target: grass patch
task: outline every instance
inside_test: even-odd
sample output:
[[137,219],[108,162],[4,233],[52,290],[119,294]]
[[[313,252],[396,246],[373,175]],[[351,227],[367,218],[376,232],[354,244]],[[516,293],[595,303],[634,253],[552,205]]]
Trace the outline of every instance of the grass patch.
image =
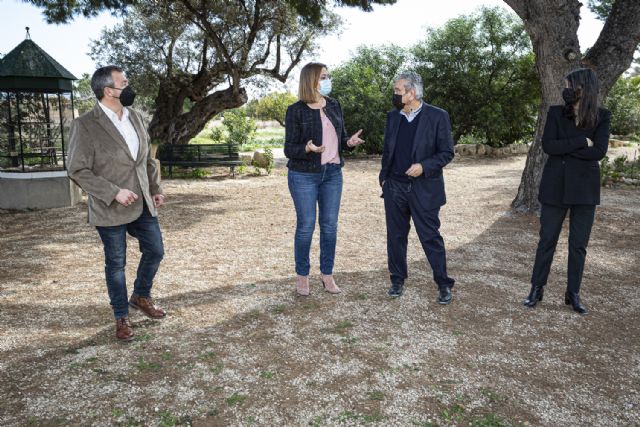
[[278,304],[272,309],[273,313],[278,314],[283,314],[285,310],[285,304]]
[[270,379],[274,378],[275,374],[274,372],[270,371],[261,371],[260,374],[260,378],[266,379]]
[[245,397],[247,396],[236,393],[234,393],[226,399],[226,402],[228,406],[234,406],[238,404],[240,404],[247,398]]
[[160,412],[160,421],[159,426],[162,427],[172,427],[176,425],[177,421],[178,421],[176,417],[172,415],[169,411],[164,411]]
[[346,331],[354,326],[353,322],[349,320],[344,320],[339,322],[338,322],[334,328],[337,333],[346,333]]
[[357,337],[353,337],[345,336],[341,338],[341,341],[346,344],[351,345],[355,344],[358,342],[358,338]]
[[355,413],[350,411],[343,411],[343,412],[339,414],[338,419],[341,422],[345,422],[353,420],[357,420],[359,418],[358,414]]
[[373,414],[369,415],[366,415],[362,416],[362,421],[365,423],[370,423],[379,422],[383,421],[385,417],[379,414]]
[[458,403],[456,403],[449,408],[442,410],[442,418],[448,422],[452,422],[459,423],[464,419],[463,415],[465,411],[464,406]]
[[506,399],[505,397],[499,394],[488,388],[481,388],[479,392],[491,402],[493,403],[502,401]]
[[217,356],[214,351],[210,351],[202,353],[197,357],[202,361],[211,361],[216,360]]
[[223,363],[220,362],[215,365],[216,366],[209,369],[212,374],[217,375],[221,373],[224,367]]
[[380,401],[384,400],[385,396],[383,392],[379,391],[374,391],[370,393],[369,392],[368,398],[371,400],[376,401]]
[[146,342],[152,339],[152,335],[146,332],[138,336],[137,334],[134,339],[134,340],[138,342]]
[[320,427],[324,425],[325,425],[326,416],[319,415],[310,420],[309,422],[309,426],[314,427]]
[[510,423],[501,417],[495,414],[486,414],[481,417],[474,420],[470,423],[470,427],[514,427],[514,425]]
[[137,368],[143,371],[146,370],[157,370],[161,368],[163,366],[159,363],[155,362],[146,362],[142,356],[139,359],[137,365],[136,363]]
[[339,322],[336,326],[336,329],[345,329],[353,327],[354,325],[351,321],[347,320]]

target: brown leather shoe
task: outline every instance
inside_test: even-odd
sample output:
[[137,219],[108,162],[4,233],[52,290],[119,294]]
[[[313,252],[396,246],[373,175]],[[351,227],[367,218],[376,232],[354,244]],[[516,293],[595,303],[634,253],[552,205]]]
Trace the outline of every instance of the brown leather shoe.
[[123,341],[130,341],[134,338],[134,334],[128,317],[123,317],[116,320],[116,339]]
[[166,317],[166,312],[162,309],[154,304],[152,298],[146,298],[132,295],[129,301],[129,305],[134,308],[142,311],[144,314],[153,319],[160,319]]

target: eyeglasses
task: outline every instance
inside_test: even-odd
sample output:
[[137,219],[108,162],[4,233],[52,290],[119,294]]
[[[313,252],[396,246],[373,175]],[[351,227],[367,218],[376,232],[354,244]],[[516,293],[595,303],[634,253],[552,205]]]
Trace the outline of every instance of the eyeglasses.
[[324,74],[320,76],[320,80],[322,81],[323,80],[331,79],[331,75],[329,74]]

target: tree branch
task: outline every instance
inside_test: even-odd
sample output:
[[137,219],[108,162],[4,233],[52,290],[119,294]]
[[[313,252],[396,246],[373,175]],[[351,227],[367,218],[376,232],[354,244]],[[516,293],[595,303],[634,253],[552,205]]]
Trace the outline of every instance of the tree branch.
[[628,67],[633,60],[634,54],[640,41],[640,0],[618,0],[613,4],[612,9],[596,42],[583,59],[584,64],[593,68],[598,74],[602,88],[601,93],[606,94],[618,78]]

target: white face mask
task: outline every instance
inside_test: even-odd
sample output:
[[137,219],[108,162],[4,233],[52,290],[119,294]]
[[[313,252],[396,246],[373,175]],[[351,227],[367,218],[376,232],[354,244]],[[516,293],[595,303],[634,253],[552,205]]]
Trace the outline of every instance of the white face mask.
[[319,91],[321,95],[326,96],[328,96],[331,92],[332,88],[332,84],[331,79],[327,78],[325,79],[320,81],[320,87]]

